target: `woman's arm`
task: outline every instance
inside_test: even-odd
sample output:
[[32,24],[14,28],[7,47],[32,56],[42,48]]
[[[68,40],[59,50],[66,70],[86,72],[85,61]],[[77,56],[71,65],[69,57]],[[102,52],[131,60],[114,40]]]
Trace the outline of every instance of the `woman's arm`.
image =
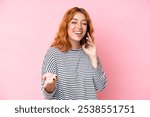
[[88,38],[87,36],[88,41],[87,44],[88,44],[87,48],[84,44],[83,46],[84,47],[82,47],[85,52],[89,57],[93,68],[93,73],[94,73],[93,77],[93,81],[95,85],[95,89],[101,91],[106,85],[107,80],[106,82],[106,76],[103,70],[99,60],[98,59],[96,52],[96,46],[92,40],[88,32]]
[[93,80],[95,87],[96,90],[102,91],[105,87],[107,82],[105,73],[99,60],[98,57],[94,58],[96,57],[91,57],[93,58],[90,58],[92,66],[93,66],[93,74],[94,72],[93,76]]
[[[43,95],[45,99],[52,99],[54,94],[55,94],[56,86],[57,79],[56,76],[56,53],[54,49],[55,48],[52,48],[48,49],[48,50],[44,58],[42,66],[42,78],[41,83],[42,89],[41,87],[42,95]],[[56,80],[53,80],[54,79]]]

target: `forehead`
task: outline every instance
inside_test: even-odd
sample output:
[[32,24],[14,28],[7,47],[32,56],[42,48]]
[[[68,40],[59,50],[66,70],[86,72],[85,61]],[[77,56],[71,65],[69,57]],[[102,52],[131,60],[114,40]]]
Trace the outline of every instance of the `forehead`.
[[86,18],[84,14],[79,12],[75,13],[75,14],[72,19],[77,20],[86,20]]

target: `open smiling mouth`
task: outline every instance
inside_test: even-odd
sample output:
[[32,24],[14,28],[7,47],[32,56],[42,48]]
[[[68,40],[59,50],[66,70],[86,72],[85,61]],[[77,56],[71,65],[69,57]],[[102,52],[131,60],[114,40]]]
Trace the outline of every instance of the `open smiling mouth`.
[[80,31],[77,31],[73,33],[80,37],[83,35],[83,32]]

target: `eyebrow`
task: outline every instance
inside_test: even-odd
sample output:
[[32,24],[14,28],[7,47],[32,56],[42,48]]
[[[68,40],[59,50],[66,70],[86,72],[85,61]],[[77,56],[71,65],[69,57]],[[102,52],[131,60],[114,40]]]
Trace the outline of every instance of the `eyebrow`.
[[[82,19],[84,20],[80,20],[83,21],[88,21],[86,19]],[[71,20],[79,20],[75,18],[74,18]]]

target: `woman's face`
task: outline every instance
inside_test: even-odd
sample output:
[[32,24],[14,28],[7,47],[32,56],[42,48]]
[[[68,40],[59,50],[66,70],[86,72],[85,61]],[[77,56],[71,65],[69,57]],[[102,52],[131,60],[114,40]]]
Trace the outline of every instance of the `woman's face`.
[[79,12],[77,12],[72,19],[68,24],[68,39],[72,42],[80,42],[83,37],[85,36],[87,29],[87,22],[85,17],[84,14],[83,14]]

